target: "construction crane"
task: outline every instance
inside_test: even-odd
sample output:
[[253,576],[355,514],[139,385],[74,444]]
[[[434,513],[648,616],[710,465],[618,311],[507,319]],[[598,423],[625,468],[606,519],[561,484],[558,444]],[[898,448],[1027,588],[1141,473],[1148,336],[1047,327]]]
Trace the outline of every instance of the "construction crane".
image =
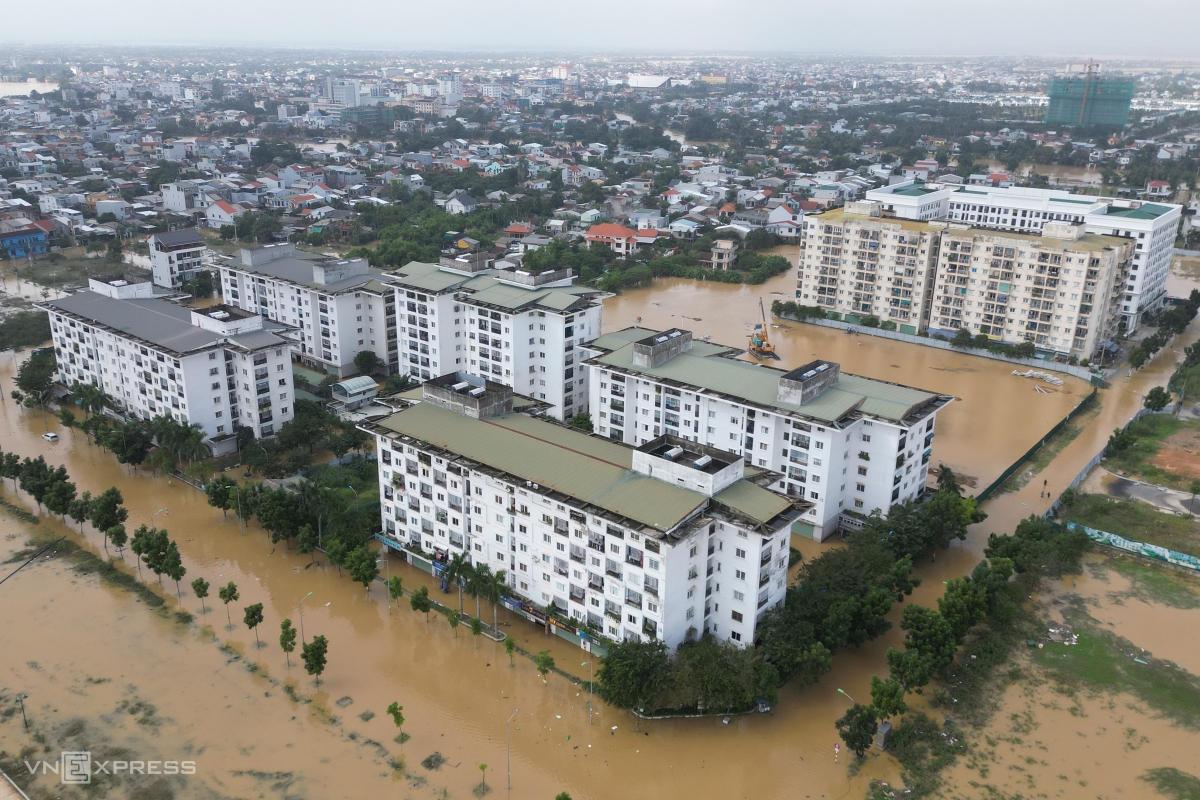
[[1066,65],[1067,72],[1070,72],[1073,67],[1077,65],[1083,67],[1085,79],[1078,120],[1078,124],[1082,125],[1084,122],[1090,92],[1093,82],[1099,75],[1101,64],[1090,58],[1085,62],[1073,62]]
[[754,330],[749,341],[749,351],[755,358],[778,360],[779,357],[775,354],[775,346],[770,342],[764,304],[760,296],[760,305],[761,323],[754,326]]

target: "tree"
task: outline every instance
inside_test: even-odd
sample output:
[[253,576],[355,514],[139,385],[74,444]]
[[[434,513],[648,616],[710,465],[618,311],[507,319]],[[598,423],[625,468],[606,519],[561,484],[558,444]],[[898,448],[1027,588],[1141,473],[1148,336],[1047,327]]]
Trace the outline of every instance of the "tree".
[[425,613],[427,622],[429,618],[429,613],[432,609],[432,602],[429,597],[427,586],[422,586],[418,590],[414,591],[410,597],[410,606],[414,612]]
[[905,645],[906,651],[916,652],[930,659],[930,666],[936,673],[951,663],[957,648],[958,640],[949,621],[938,612],[917,604],[906,606],[902,614],[901,626],[906,632]]
[[593,432],[594,428],[590,414],[585,412],[576,414],[570,418],[568,423],[571,427],[588,432]]
[[948,491],[960,496],[962,495],[962,489],[952,469],[948,466],[944,464],[940,464],[937,471],[937,486],[939,492]]
[[317,535],[310,524],[306,524],[300,527],[297,536],[299,554],[311,554],[310,563],[315,563],[315,552],[318,541]]
[[208,595],[210,586],[209,582],[202,577],[197,577],[191,584],[196,597],[201,600],[202,606],[202,615],[206,615],[206,608],[203,602]]
[[1170,403],[1171,399],[1170,393],[1163,387],[1159,386],[1154,386],[1147,394],[1144,400],[1144,406],[1152,411],[1157,412],[1161,411]]
[[1110,454],[1119,456],[1135,444],[1137,440],[1135,435],[1127,428],[1118,428],[1113,431],[1109,438],[1107,447]]
[[151,528],[146,536],[142,556],[147,566],[158,578],[161,587],[162,581],[162,576],[166,571],[168,551],[172,543],[169,538],[166,530]]
[[140,578],[141,563],[143,555],[146,551],[149,535],[149,530],[147,526],[143,524],[134,532],[131,544],[131,549],[135,554]]
[[365,543],[350,553],[346,560],[346,566],[353,580],[360,583],[367,589],[368,597],[370,596],[370,585],[379,576],[379,568],[374,555]]
[[457,639],[457,627],[459,626],[461,619],[461,612],[451,608],[447,613],[447,621],[454,633]]
[[459,601],[459,612],[463,610],[462,596],[463,592],[463,585],[473,572],[473,567],[462,553],[454,553],[447,563],[443,576],[448,583],[457,586]]
[[116,487],[112,487],[102,493],[93,500],[89,512],[89,518],[94,528],[99,531],[106,531],[118,524],[126,522],[128,515],[128,511],[123,505],[123,496]]
[[402,579],[400,576],[390,576],[388,583],[388,590],[391,601],[397,601],[403,596]]
[[234,494],[234,488],[238,485],[233,478],[222,474],[213,478],[206,484],[204,489],[209,505],[223,510],[223,516],[227,516],[227,512],[233,505],[235,501]]
[[226,586],[219,589],[218,594],[219,599],[226,605],[227,615],[228,629],[233,629],[228,607],[230,603],[239,599],[239,595],[237,587],[235,583],[231,581]]
[[19,454],[8,452],[4,452],[2,461],[0,461],[0,476],[13,480],[15,492],[18,480],[21,476],[21,460]]
[[860,758],[864,757],[865,752],[871,745],[878,728],[878,722],[871,708],[855,703],[835,724],[838,731],[843,741]]
[[182,564],[181,557],[176,544],[174,541],[170,541],[163,557],[162,564],[163,570],[169,578],[176,582],[177,588],[177,598],[181,599],[181,594],[179,583],[185,575],[187,570]]
[[904,690],[897,680],[891,679],[882,682],[877,676],[872,676],[870,689],[872,699],[871,708],[876,716],[881,719],[903,715],[907,709],[904,699]]
[[108,529],[105,533],[106,538],[113,543],[119,554],[121,553],[128,538],[124,524],[117,524]]
[[65,470],[62,479],[58,479],[57,475],[48,488],[44,500],[47,510],[64,518],[71,509],[76,497],[76,484],[65,480]]
[[345,543],[339,538],[331,538],[326,545],[325,552],[327,562],[333,564],[338,570],[340,577],[341,573],[341,567],[345,564],[350,551]]
[[483,630],[483,624],[481,620],[475,617],[471,617],[470,620],[469,627],[473,636],[477,637],[481,635]]
[[550,670],[555,667],[555,659],[550,655],[549,651],[543,650],[538,653],[535,660],[536,668],[538,672],[542,677],[544,685],[546,683],[546,676]]
[[20,488],[34,498],[40,512],[43,501],[54,479],[54,472],[46,463],[44,457],[39,455],[36,459],[31,460],[27,457],[22,461],[19,476]]
[[953,347],[961,349],[968,349],[974,346],[974,340],[967,328],[958,328],[951,342]]
[[976,585],[968,578],[957,578],[948,582],[943,596],[938,599],[939,611],[949,624],[955,638],[959,641],[978,623],[984,618],[987,608],[986,594],[982,587]]
[[[90,520],[92,497],[90,491],[86,491],[73,500],[67,513],[70,518],[79,524],[80,529],[80,533],[82,533],[84,523]],[[105,537],[105,548],[107,543],[107,537]]]
[[907,691],[917,690],[926,685],[932,677],[932,662],[929,656],[913,651],[900,651],[889,647],[885,654],[891,677]]
[[487,763],[480,763],[478,766],[482,774],[480,787],[481,791],[481,794],[486,794],[488,789],[486,782],[486,777]]
[[294,651],[296,642],[297,630],[292,624],[290,619],[284,618],[281,623],[281,631],[279,640],[281,648],[285,653],[285,657],[289,670],[290,668],[290,653]]
[[1129,364],[1134,369],[1140,369],[1148,361],[1149,357],[1145,349],[1141,344],[1130,351],[1129,358]]
[[480,564],[475,571],[478,595],[493,604],[494,614],[493,630],[498,631],[498,604],[506,585],[506,570],[498,570],[494,572],[485,564]]
[[262,623],[264,619],[262,603],[255,603],[244,608],[244,622],[250,629],[254,631],[256,638],[256,647],[262,647],[257,634],[257,626]]
[[515,640],[511,635],[506,635],[504,641],[504,648],[506,653],[510,659],[510,668],[514,667],[514,653],[516,645]]
[[287,489],[262,489],[258,496],[255,511],[261,526],[270,534],[271,542],[275,543],[282,539],[288,542],[295,532],[300,523],[301,517],[300,505],[298,496]]
[[600,695],[605,701],[619,708],[632,709],[643,708],[654,700],[665,688],[669,673],[669,653],[666,644],[658,639],[643,641],[630,639],[610,646],[597,674],[597,688]]
[[321,676],[327,664],[327,657],[328,643],[326,637],[318,635],[309,643],[302,645],[302,660],[308,673],[315,676],[317,685],[319,685]]
[[368,376],[381,367],[383,363],[376,353],[372,350],[361,350],[354,356],[353,363],[361,375]]
[[386,708],[386,713],[390,715],[399,732],[398,739],[402,745],[404,738],[402,727],[405,721],[403,713],[403,706],[399,705],[395,700]]
[[59,421],[64,427],[72,431],[77,427],[77,421],[73,412],[68,408],[61,408],[58,414]]

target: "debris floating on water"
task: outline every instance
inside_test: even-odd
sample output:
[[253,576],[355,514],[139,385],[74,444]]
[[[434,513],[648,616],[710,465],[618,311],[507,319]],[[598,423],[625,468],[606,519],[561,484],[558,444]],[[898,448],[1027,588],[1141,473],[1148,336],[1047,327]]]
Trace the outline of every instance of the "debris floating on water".
[[1056,376],[1046,372],[1031,369],[1025,372],[1021,372],[1017,370],[1012,370],[1012,375],[1020,377],[1039,379],[1052,385],[1059,386],[1064,385],[1064,381]]

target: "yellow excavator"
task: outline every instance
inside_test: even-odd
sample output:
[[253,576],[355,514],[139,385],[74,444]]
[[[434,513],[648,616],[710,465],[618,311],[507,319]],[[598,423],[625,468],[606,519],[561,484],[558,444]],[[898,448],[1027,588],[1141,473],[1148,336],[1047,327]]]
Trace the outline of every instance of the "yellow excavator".
[[754,326],[754,330],[749,341],[749,351],[755,358],[779,360],[775,353],[775,347],[769,340],[768,328],[763,301],[760,296],[760,305],[761,323]]

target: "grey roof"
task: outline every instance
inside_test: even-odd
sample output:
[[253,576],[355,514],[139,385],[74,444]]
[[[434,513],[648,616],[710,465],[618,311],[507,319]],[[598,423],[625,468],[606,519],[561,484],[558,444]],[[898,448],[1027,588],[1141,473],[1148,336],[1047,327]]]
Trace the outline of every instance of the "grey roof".
[[324,292],[333,293],[347,289],[360,287],[384,275],[382,271],[370,268],[366,274],[353,276],[340,281],[323,284],[314,281],[314,262],[292,257],[278,259],[254,266],[234,262],[225,266],[229,268],[309,287]]
[[499,280],[497,270],[490,269],[467,275],[442,268],[438,265],[414,261],[397,270],[391,280],[395,284],[420,291],[437,293],[453,289],[468,293],[472,302],[493,306],[515,312],[530,306],[540,307],[562,312],[599,291],[581,286],[552,286],[532,287]]
[[[190,309],[159,299],[142,299],[122,300],[89,291],[83,291],[60,299],[48,301],[43,305],[151,344],[160,349],[182,355],[211,347],[226,339],[221,334],[192,325]],[[285,344],[284,340],[267,329],[228,337],[231,342],[249,349]]]
[[181,230],[171,231],[153,234],[152,238],[166,246],[174,246],[192,244],[204,244],[204,239],[202,235],[194,229],[183,229]]

